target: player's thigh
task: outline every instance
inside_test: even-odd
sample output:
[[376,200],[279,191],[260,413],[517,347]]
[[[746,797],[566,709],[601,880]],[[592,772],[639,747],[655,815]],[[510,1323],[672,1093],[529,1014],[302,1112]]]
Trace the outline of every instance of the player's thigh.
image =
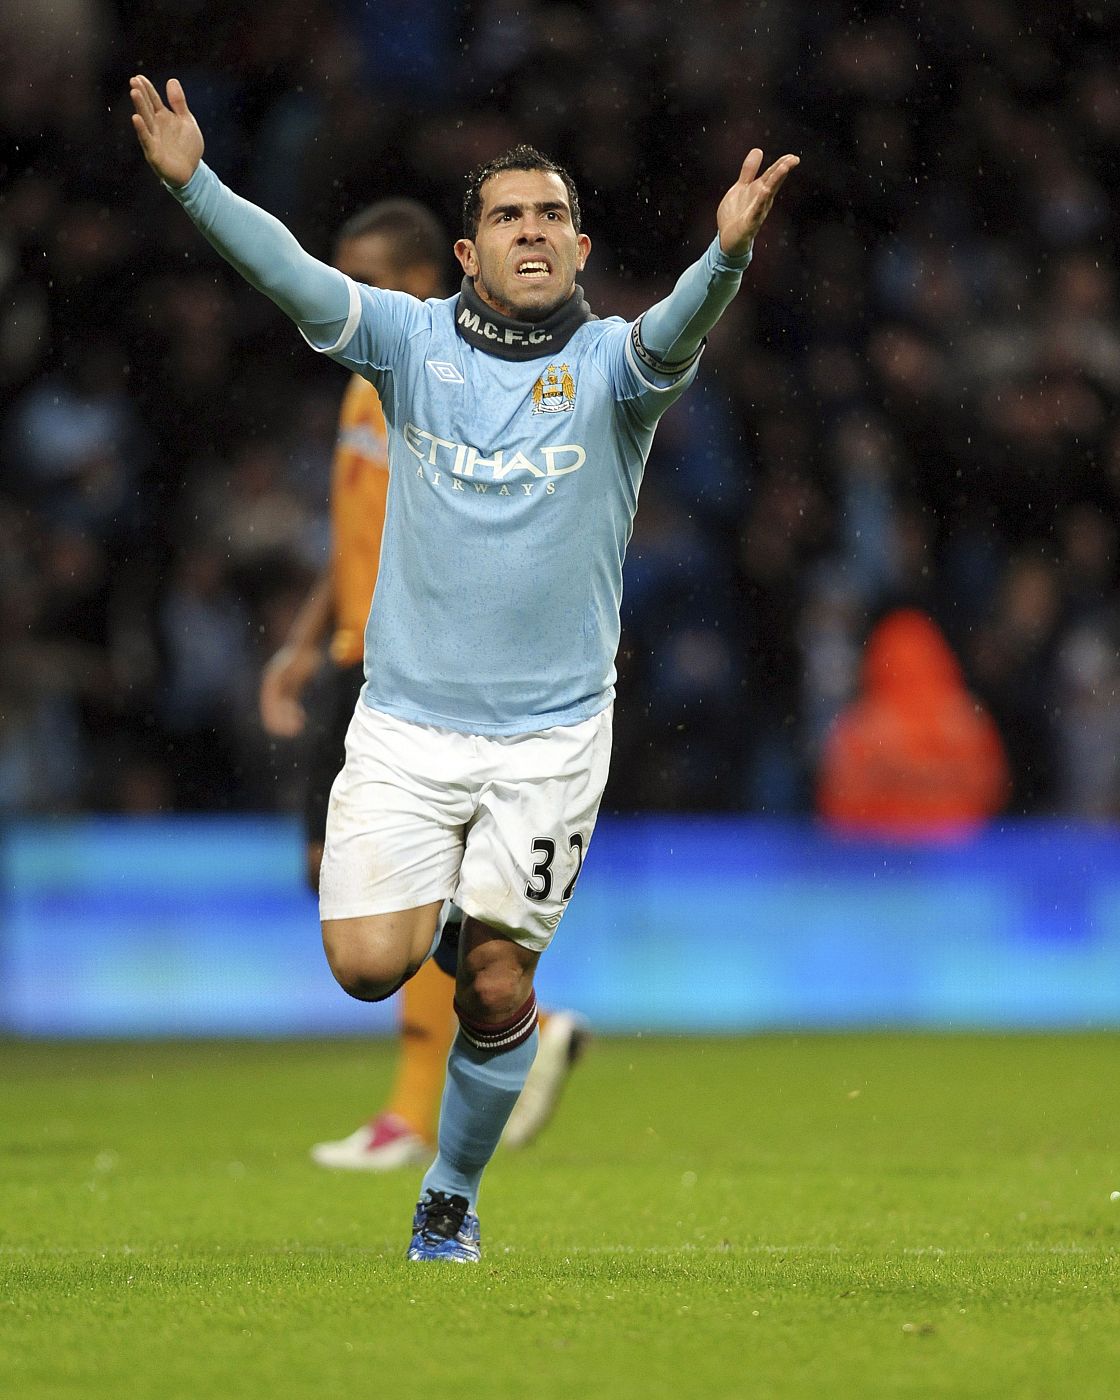
[[320,883],[320,918],[325,922],[398,914],[441,902],[453,893],[462,856],[464,827],[474,809],[470,778],[472,756],[468,737],[410,724],[373,711],[359,701],[346,738],[346,761],[332,788],[327,817],[325,846]]
[[500,774],[483,787],[474,819],[468,831],[456,899],[467,914],[538,953],[548,945],[574,891],[593,832],[609,768],[612,717],[610,708],[590,720],[501,743]]
[[322,920],[322,936],[328,961],[342,984],[368,982],[377,984],[392,983],[417,971],[431,951],[444,901],[433,901],[416,908],[355,917]]

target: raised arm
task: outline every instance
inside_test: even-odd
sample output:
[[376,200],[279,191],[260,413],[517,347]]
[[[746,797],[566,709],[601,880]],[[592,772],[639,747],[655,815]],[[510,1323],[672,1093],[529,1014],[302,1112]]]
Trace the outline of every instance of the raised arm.
[[132,124],[149,165],[186,210],[204,236],[254,287],[268,295],[300,328],[315,348],[328,349],[342,336],[355,309],[350,284],[341,273],[307,254],[281,222],[228,190],[202,160],[204,141],[199,127],[189,108],[181,85],[175,78],[168,81],[166,105],[148,78],[138,74],[130,80],[130,94],[134,109]]
[[146,159],[155,172],[169,187],[178,188],[187,185],[200,163],[204,150],[204,142],[201,131],[187,104],[182,86],[177,79],[170,79],[167,85],[168,106],[164,103],[154,85],[142,74],[130,79],[130,96],[135,110],[131,120]]
[[764,153],[758,148],[753,148],[745,158],[738,180],[725,194],[717,210],[717,225],[721,250],[730,259],[749,257],[755,237],[769,213],[776,195],[788,174],[800,163],[797,156],[787,153],[758,176]]
[[754,147],[744,161],[738,180],[725,194],[717,210],[717,236],[702,258],[683,273],[672,293],[645,313],[640,324],[640,347],[648,367],[666,374],[685,368],[698,353],[704,339],[739,288],[743,271],[750,262],[754,241],[786,176],[799,164],[799,157],[787,153],[759,176],[763,152]]

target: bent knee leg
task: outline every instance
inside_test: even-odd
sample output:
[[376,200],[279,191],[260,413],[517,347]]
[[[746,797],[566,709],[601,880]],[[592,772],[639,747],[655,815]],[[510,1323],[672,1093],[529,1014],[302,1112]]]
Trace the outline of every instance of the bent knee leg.
[[420,909],[393,914],[322,921],[324,948],[331,971],[339,985],[350,995],[360,1000],[373,1002],[386,999],[419,969],[430,946],[440,905],[436,904]]
[[332,927],[327,921],[323,923],[323,941],[327,960],[334,978],[349,995],[362,1001],[380,1001],[391,995],[405,979],[407,971],[405,960],[392,949],[370,945]]
[[464,926],[465,947],[460,957],[456,989],[456,1004],[461,1013],[472,1020],[487,1022],[500,1022],[514,1014],[532,993],[533,978],[539,954],[520,946],[504,935],[471,918]]

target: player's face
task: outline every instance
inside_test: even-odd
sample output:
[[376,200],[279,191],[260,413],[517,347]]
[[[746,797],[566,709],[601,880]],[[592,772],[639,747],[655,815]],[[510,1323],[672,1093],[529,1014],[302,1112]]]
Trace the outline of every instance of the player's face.
[[403,267],[398,264],[393,240],[384,233],[369,233],[341,241],[335,249],[334,265],[353,280],[386,290],[406,292],[423,299],[436,295],[438,290],[438,272],[426,262]]
[[509,170],[490,177],[482,187],[479,226],[474,239],[460,239],[455,246],[456,255],[483,300],[503,314],[527,321],[541,321],[572,295],[577,273],[584,267],[591,245],[589,237],[574,230],[566,187],[558,174],[539,170]]

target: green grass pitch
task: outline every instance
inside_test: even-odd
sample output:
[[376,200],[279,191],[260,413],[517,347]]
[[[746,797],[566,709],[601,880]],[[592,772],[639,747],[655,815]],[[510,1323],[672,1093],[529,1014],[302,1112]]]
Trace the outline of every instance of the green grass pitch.
[[481,1266],[412,1266],[402,1258],[419,1174],[329,1175],[309,1164],[309,1143],[351,1130],[384,1091],[393,1060],[389,1043],[0,1044],[0,1395],[40,1400],[169,1400],[483,1396],[488,1400],[647,1400],[651,1397],[999,1397],[1113,1397],[1120,1394],[1120,1229],[1119,1090],[1114,1037],[847,1036],[601,1041],[593,1045],[548,1133],[529,1150],[494,1160],[481,1198],[484,1256]]

